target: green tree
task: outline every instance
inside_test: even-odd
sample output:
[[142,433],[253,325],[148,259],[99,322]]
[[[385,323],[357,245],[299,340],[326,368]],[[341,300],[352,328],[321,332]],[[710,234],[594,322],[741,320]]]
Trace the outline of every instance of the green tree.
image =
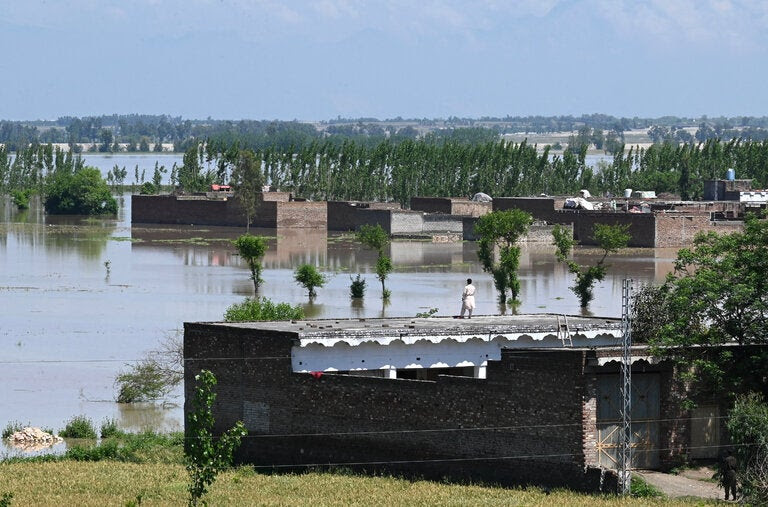
[[260,160],[257,160],[254,153],[250,150],[241,150],[238,154],[236,163],[232,172],[232,184],[239,202],[246,215],[246,229],[248,232],[251,221],[256,212],[264,183],[263,175],[261,168]]
[[212,409],[216,396],[214,389],[218,381],[210,370],[202,370],[195,378],[196,383],[191,403],[192,409],[187,416],[185,450],[186,469],[190,477],[188,488],[190,506],[196,506],[220,472],[231,466],[235,450],[239,447],[241,440],[248,433],[240,420],[231,428],[218,437],[214,436],[214,420]]
[[388,235],[380,225],[376,224],[375,226],[367,225],[363,225],[356,234],[356,239],[366,247],[377,251],[378,256],[375,270],[382,287],[382,299],[388,300],[391,294],[385,287],[385,281],[388,275],[392,271],[393,266],[390,258],[385,253],[385,249],[389,246],[390,239]]
[[297,268],[294,274],[294,278],[297,283],[308,290],[308,296],[311,298],[317,295],[316,294],[315,288],[323,287],[327,281],[327,278],[317,270],[316,266],[309,264],[303,264]]
[[233,242],[239,254],[247,263],[251,272],[251,278],[254,284],[255,292],[258,292],[259,287],[263,280],[261,277],[262,267],[262,260],[267,248],[266,238],[259,236],[255,236],[248,234],[244,234],[239,237]]
[[54,214],[94,215],[117,214],[118,208],[116,200],[112,197],[109,187],[98,169],[90,167],[86,167],[71,173],[64,171],[56,171],[47,181],[45,193],[45,207],[47,213]]
[[709,233],[697,235],[691,248],[681,249],[678,253],[673,274],[669,276],[664,286],[663,297],[658,304],[666,308],[672,318],[652,334],[651,343],[656,354],[679,361],[689,380],[695,380],[701,389],[730,395],[765,390],[768,380],[764,374],[745,374],[745,372],[768,372],[768,356],[763,347],[733,349],[722,345],[764,345],[768,343],[768,285],[768,222],[751,215],[746,218],[743,231],[726,234]]
[[127,370],[121,371],[115,379],[115,384],[118,389],[117,399],[119,403],[145,402],[158,400],[167,396],[183,381],[183,341],[173,334],[160,343],[160,348],[147,353],[137,362],[127,365]]
[[627,246],[630,236],[627,232],[628,226],[616,225],[595,224],[593,231],[593,236],[603,254],[596,264],[592,266],[581,266],[568,258],[573,247],[574,242],[570,231],[558,225],[554,227],[552,232],[558,261],[565,263],[570,271],[575,277],[575,284],[570,288],[579,299],[582,308],[586,308],[594,297],[593,292],[594,284],[604,279],[608,265],[605,264],[607,256]]
[[[526,234],[532,222],[531,215],[519,209],[505,211],[496,211],[485,215],[479,218],[475,226],[475,233],[478,238],[478,257],[483,266],[484,270],[493,276],[495,287],[498,293],[499,302],[503,304],[507,301],[507,290],[511,292],[511,301],[519,302],[520,284],[517,274],[520,256],[520,247],[516,245],[520,238]],[[499,253],[497,259],[497,249]]]

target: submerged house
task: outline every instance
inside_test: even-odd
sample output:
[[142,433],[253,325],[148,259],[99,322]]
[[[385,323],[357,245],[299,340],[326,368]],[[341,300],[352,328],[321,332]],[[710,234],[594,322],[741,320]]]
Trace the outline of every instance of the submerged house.
[[[526,484],[567,487],[585,491],[615,490],[620,422],[619,374],[621,333],[619,320],[545,315],[481,316],[465,320],[446,318],[351,319],[237,323],[185,323],[185,411],[189,412],[195,373],[209,368],[219,380],[214,414],[218,433],[243,420],[249,432],[238,452],[237,460],[268,468],[299,470],[309,467],[341,467],[422,477],[479,480],[509,485]],[[691,431],[716,440],[705,419],[700,430],[681,417],[679,391],[670,365],[653,360],[641,347],[633,350],[633,464],[640,468],[660,468],[687,449]]]

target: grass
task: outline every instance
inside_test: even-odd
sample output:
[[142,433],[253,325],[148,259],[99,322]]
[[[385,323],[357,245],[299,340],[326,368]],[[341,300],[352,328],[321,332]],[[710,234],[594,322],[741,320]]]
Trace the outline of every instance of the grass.
[[[412,481],[390,477],[364,477],[348,474],[318,473],[271,475],[256,473],[251,468],[243,467],[223,472],[204,498],[210,505],[387,505],[398,506],[441,505],[462,506],[467,505],[590,506],[703,505],[700,501],[663,500],[651,498],[624,499],[611,496],[592,496],[557,490],[545,493],[538,489],[506,489],[475,485],[461,485],[422,481]],[[3,464],[0,468],[0,490],[13,494],[13,505],[70,505],[93,506],[137,504],[139,499],[142,505],[183,505],[187,498],[187,473],[181,464],[139,464],[108,461],[86,462],[20,462]]]

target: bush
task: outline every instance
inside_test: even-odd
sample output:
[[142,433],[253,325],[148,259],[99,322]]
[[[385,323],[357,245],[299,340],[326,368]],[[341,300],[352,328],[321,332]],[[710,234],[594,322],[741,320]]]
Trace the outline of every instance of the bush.
[[111,194],[108,186],[98,169],[90,167],[85,167],[71,174],[63,172],[53,173],[46,186],[45,210],[51,214],[65,214],[88,215],[117,214],[117,202]]
[[365,293],[366,285],[366,280],[362,278],[359,273],[354,279],[350,277],[351,282],[350,289],[350,294],[352,298],[363,298]]
[[183,380],[183,345],[178,335],[168,335],[161,343],[159,349],[148,352],[141,360],[136,363],[127,365],[129,370],[120,372],[116,378],[115,383],[118,387],[117,402],[122,403],[130,403],[144,401],[152,401],[163,398],[173,391]]
[[2,431],[2,439],[6,439],[18,431],[22,430],[25,427],[18,421],[10,421]]
[[84,416],[76,416],[67,423],[64,430],[59,433],[59,436],[66,438],[97,439],[97,434],[92,421]]
[[299,306],[292,306],[287,303],[274,303],[266,297],[260,298],[248,298],[242,303],[230,305],[225,312],[224,319],[228,322],[265,321],[295,320],[304,318],[304,314],[303,309]]
[[27,189],[25,190],[15,190],[11,191],[11,196],[14,203],[18,209],[24,210],[29,208],[29,202],[31,193],[31,189]]
[[297,268],[294,274],[294,278],[296,282],[308,290],[308,296],[312,297],[316,295],[315,287],[323,287],[327,281],[327,278],[317,270],[316,266],[309,264],[303,264]]
[[103,421],[101,425],[100,431],[100,435],[102,439],[111,438],[111,437],[120,436],[123,432],[118,428],[117,419],[111,418]]
[[654,486],[646,482],[643,478],[633,475],[631,478],[630,490],[631,496],[643,498],[664,498],[665,496],[663,492]]
[[768,501],[768,405],[761,394],[755,393],[750,393],[738,398],[727,420],[727,426],[731,441],[735,447],[735,454],[742,473],[740,474],[744,498],[752,502],[756,505],[765,505]]
[[139,191],[141,195],[152,195],[157,194],[159,189],[153,182],[147,181],[142,184]]

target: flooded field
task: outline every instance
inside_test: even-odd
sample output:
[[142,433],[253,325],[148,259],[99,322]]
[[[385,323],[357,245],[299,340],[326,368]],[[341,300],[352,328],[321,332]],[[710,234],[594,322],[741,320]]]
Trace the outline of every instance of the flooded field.
[[[164,226],[130,226],[130,195],[123,195],[118,219],[92,219],[44,216],[38,205],[25,212],[16,212],[6,197],[0,200],[0,404],[0,429],[12,421],[60,430],[69,418],[82,414],[92,419],[97,426],[106,418],[115,418],[123,429],[181,430],[182,426],[181,400],[176,392],[175,404],[130,406],[116,404],[115,374],[179,331],[185,321],[220,320],[227,307],[253,294],[248,269],[237,255],[230,241],[245,231],[232,228]],[[253,230],[269,237],[261,294],[273,300],[303,305],[308,317],[325,318],[409,316],[437,307],[439,316],[458,314],[464,279],[472,276],[477,287],[477,314],[500,313],[490,276],[481,272],[474,243],[436,243],[417,241],[395,241],[390,248],[395,270],[386,283],[393,295],[389,304],[382,303],[381,288],[373,273],[376,255],[359,247],[349,235],[321,231]],[[517,310],[521,313],[547,312],[581,314],[577,300],[568,287],[573,281],[563,266],[555,263],[553,247],[546,245],[525,246],[520,269],[523,302]],[[612,260],[606,280],[597,287],[590,311],[598,316],[620,316],[622,278],[629,276],[642,283],[662,280],[671,269],[675,250],[635,250]],[[330,278],[313,302],[293,280],[293,270],[301,263],[313,263]],[[369,283],[364,301],[354,303],[349,296],[350,277],[361,272]],[[596,250],[577,250],[577,262],[595,262]],[[12,451],[0,446],[0,456]]]

